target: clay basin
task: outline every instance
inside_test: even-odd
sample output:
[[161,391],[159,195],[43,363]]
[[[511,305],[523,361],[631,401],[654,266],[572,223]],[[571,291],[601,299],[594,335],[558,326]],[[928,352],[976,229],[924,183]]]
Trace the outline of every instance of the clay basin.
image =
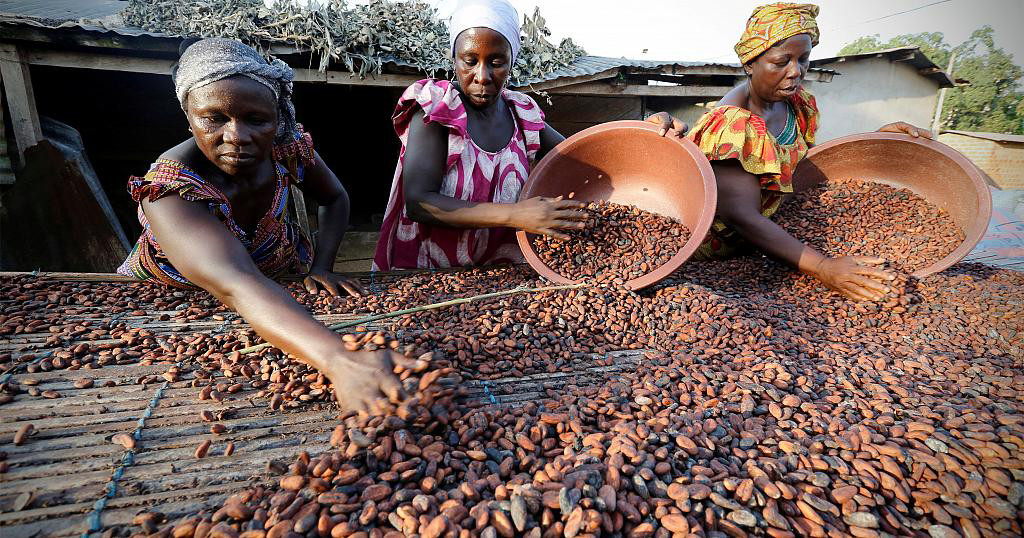
[[[573,198],[582,201],[603,201],[634,205],[641,209],[671,217],[681,221],[692,232],[689,241],[665,264],[642,276],[626,281],[625,287],[636,290],[649,286],[668,276],[693,255],[710,228],[716,210],[717,192],[713,171],[707,159],[690,140],[659,136],[657,126],[641,121],[615,121],[591,127],[570,137],[558,145],[535,166],[520,194],[520,200],[538,196],[555,197],[575,193]],[[539,274],[556,283],[567,284],[576,282],[553,271],[540,260],[532,246],[532,235],[519,230],[517,238],[525,259]]]
[[991,218],[991,194],[981,172],[965,156],[946,145],[935,141],[902,134],[874,132],[847,136],[832,140],[812,148],[794,172],[794,189],[799,192],[827,180],[859,179],[907,189],[946,210],[965,234],[964,242],[950,254],[929,266],[917,270],[913,275],[919,277],[930,275],[948,268],[965,257],[982,238]]

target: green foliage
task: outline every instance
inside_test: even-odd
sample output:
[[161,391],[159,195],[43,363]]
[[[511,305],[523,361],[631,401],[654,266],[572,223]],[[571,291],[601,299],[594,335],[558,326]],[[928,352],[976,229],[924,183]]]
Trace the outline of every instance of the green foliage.
[[945,42],[941,32],[899,35],[883,43],[877,35],[862,37],[844,46],[838,54],[843,55],[877,51],[904,46],[917,46],[936,64],[946,70],[951,53],[956,55],[951,78],[966,79],[971,84],[948,90],[942,112],[942,128],[960,130],[1024,134],[1024,94],[1021,90],[1020,83],[1024,70],[1013,61],[1013,57],[994,44],[992,27],[986,25],[974,31],[968,40],[955,47]]

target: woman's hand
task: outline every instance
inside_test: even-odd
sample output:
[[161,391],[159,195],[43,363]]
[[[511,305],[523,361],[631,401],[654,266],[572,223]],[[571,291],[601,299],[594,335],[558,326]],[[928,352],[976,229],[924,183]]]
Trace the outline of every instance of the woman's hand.
[[318,290],[318,285],[327,291],[330,295],[335,296],[339,295],[339,287],[343,289],[351,296],[358,297],[366,295],[366,290],[355,280],[330,271],[314,268],[312,268],[303,280],[303,284],[306,290],[311,294],[316,294]]
[[879,128],[877,132],[888,132],[908,134],[913,137],[921,137],[929,139],[933,139],[933,134],[929,130],[916,127],[908,123],[900,121],[900,122],[889,123]]
[[823,258],[812,274],[831,289],[857,301],[877,301],[883,298],[891,289],[881,281],[890,281],[896,278],[894,274],[879,268],[875,267],[885,262],[883,258],[858,256],[846,256],[834,258]]
[[584,210],[585,204],[574,200],[566,200],[561,197],[556,198],[534,197],[518,202],[511,207],[512,219],[512,226],[530,233],[544,234],[564,241],[570,237],[558,230],[583,230],[586,225],[584,221],[589,217],[588,213]]
[[686,123],[663,111],[648,116],[645,121],[657,125],[661,127],[659,134],[664,137],[670,130],[675,137],[683,138],[690,127]]
[[404,364],[412,361],[389,348],[370,352],[344,352],[332,359],[325,360],[319,369],[332,383],[337,401],[342,409],[370,415],[382,415],[387,413],[389,404],[398,404],[407,397],[403,390],[401,383],[394,372],[395,363]]

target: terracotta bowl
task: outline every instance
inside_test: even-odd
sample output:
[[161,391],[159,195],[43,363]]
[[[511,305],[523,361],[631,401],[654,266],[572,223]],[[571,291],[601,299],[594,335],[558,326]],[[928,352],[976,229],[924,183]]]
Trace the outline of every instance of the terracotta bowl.
[[964,258],[983,237],[991,218],[991,194],[982,174],[973,163],[960,153],[946,145],[935,141],[902,134],[875,132],[845,136],[812,148],[794,172],[794,189],[799,192],[827,180],[860,179],[908,189],[947,211],[965,234],[965,239],[961,245],[946,257],[913,273],[917,278],[942,271]]
[[[641,121],[617,121],[591,127],[570,137],[557,146],[534,167],[520,195],[520,200],[538,196],[555,197],[575,193],[573,199],[584,201],[604,201],[634,205],[645,210],[678,219],[691,230],[690,240],[669,261],[646,275],[627,281],[625,287],[636,290],[649,286],[668,276],[693,255],[710,228],[716,210],[717,192],[713,171],[707,159],[690,140],[659,136],[657,126]],[[532,246],[532,235],[519,230],[517,238],[525,259],[540,274],[553,282],[566,284],[576,282],[553,271],[540,260]]]

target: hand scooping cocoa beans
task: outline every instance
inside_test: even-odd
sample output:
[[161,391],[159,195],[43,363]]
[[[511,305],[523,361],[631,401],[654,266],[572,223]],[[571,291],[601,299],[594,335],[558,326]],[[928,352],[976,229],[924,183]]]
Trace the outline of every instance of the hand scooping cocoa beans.
[[897,270],[910,273],[935,263],[960,246],[965,236],[948,212],[907,189],[894,187],[873,182],[852,179],[836,182],[829,182],[797,194],[783,205],[774,219],[796,238],[829,256],[876,256],[886,259]]
[[561,240],[548,236],[535,236],[533,246],[538,256],[548,267],[569,279],[607,281],[616,279],[621,282],[643,276],[664,264],[680,250],[689,238],[689,230],[682,224],[671,218],[629,206],[607,202],[589,202],[585,208],[590,216],[583,231],[568,231],[569,240]]

